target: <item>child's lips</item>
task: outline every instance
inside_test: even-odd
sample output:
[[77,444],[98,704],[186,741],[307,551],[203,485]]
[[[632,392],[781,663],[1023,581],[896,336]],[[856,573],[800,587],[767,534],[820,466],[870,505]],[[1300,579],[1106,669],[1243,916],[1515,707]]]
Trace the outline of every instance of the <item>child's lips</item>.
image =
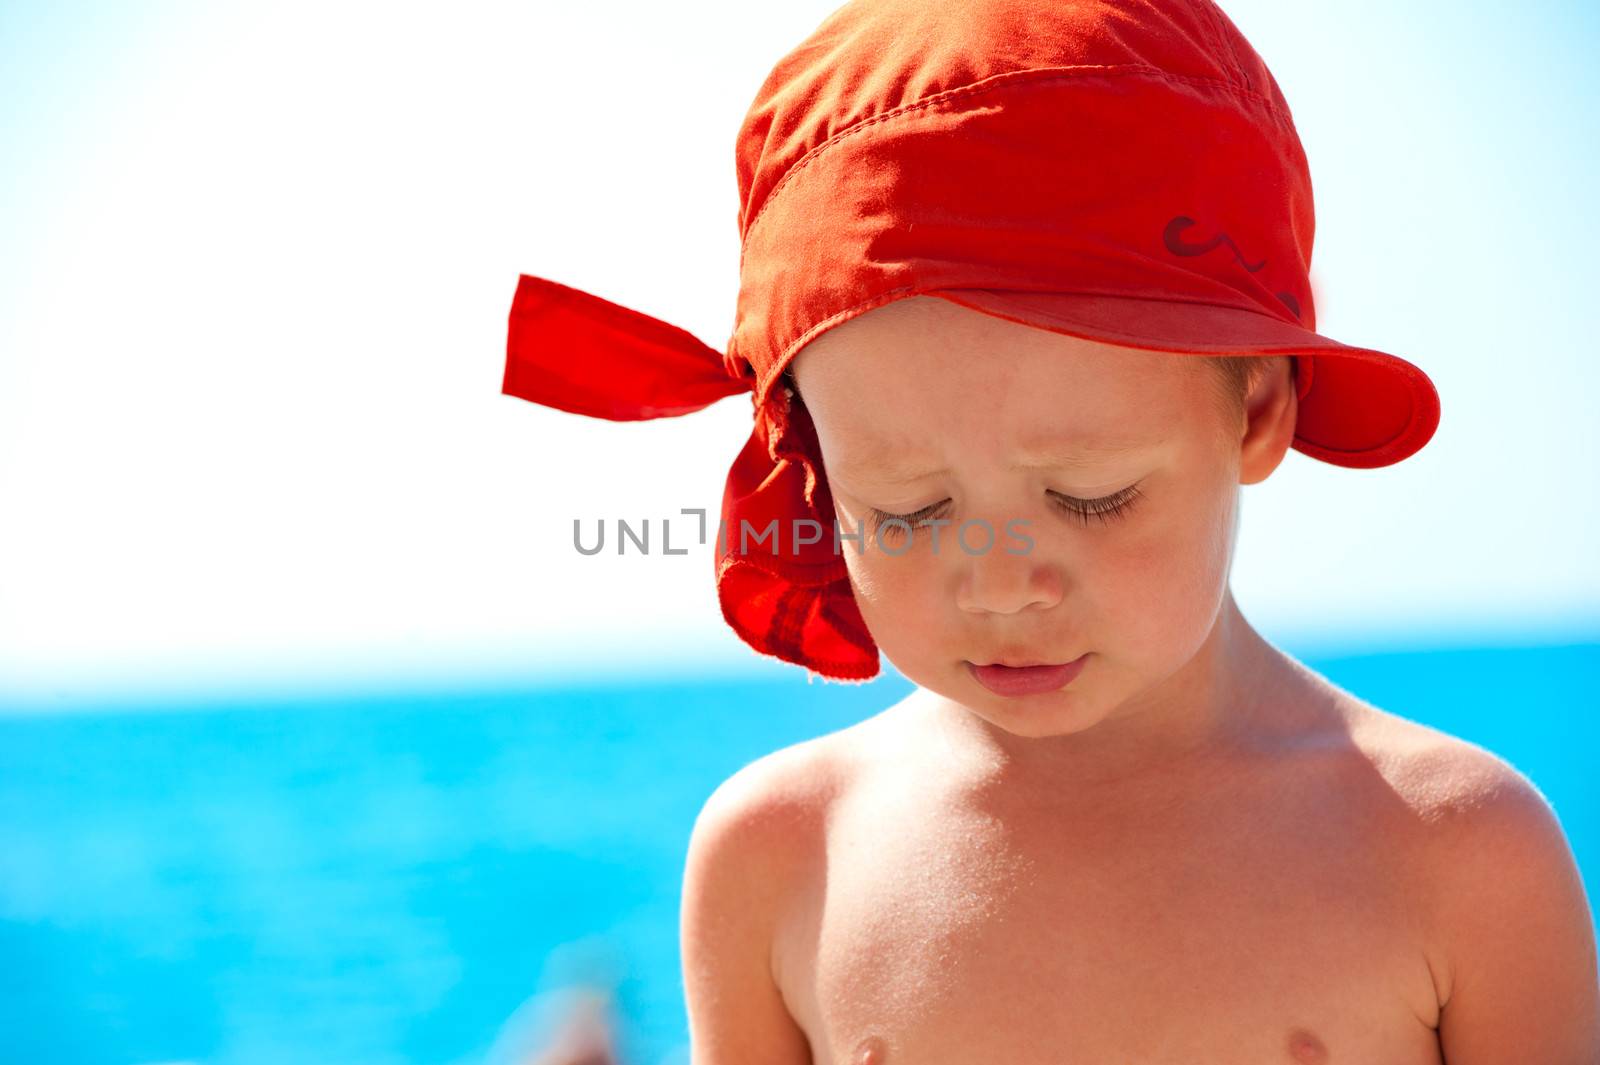
[[997,694],[1012,696],[1043,693],[1056,690],[1069,683],[1081,672],[1089,655],[1085,654],[1068,663],[1015,665],[966,663],[969,671],[980,684]]

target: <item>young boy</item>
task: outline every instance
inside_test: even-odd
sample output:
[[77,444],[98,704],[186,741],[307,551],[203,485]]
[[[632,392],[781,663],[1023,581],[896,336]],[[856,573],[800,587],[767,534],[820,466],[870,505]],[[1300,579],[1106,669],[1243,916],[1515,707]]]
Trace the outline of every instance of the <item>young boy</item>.
[[1600,1000],[1590,908],[1559,823],[1529,780],[1488,752],[1360,701],[1273,648],[1243,619],[1228,588],[1241,486],[1268,478],[1289,449],[1350,469],[1398,463],[1428,443],[1440,412],[1431,380],[1403,358],[1318,335],[1308,270],[1314,225],[1309,174],[1285,99],[1261,59],[1211,0],[853,0],[774,67],[739,131],[741,285],[734,334],[724,354],[660,320],[525,274],[513,301],[504,392],[562,409],[619,420],[679,415],[749,390],[756,424],[728,477],[715,575],[724,618],[752,648],[840,680],[868,679],[884,654],[917,686],[908,698],[856,726],[765,756],[722,783],[699,814],[686,858],[681,935],[693,1065],[1368,1063],[1598,1065]]
[[[1227,587],[1240,485],[1263,481],[1286,454],[1297,405],[1287,360],[1270,357],[1237,396],[1214,360],[1177,358],[1033,330],[942,301],[918,296],[867,312],[807,345],[793,372],[815,422],[838,516],[850,527],[876,512],[935,514],[953,524],[895,531],[893,549],[846,553],[864,618],[881,648],[918,689],[876,718],[759,760],[720,786],[695,826],[684,886],[682,948],[695,1065],[734,1063],[1318,1063],[1591,1065],[1600,1058],[1594,943],[1584,891],[1553,813],[1526,779],[1488,752],[1361,702],[1267,644],[1240,614]],[[953,542],[961,521],[1028,519],[1033,552],[965,554]],[[1008,694],[993,664],[1082,663],[1027,694]],[[1059,499],[1126,500],[1096,517]]]

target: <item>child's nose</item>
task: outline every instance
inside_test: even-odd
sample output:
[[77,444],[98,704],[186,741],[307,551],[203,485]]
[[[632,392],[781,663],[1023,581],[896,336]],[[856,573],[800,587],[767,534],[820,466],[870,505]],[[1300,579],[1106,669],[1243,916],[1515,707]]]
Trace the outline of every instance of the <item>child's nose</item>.
[[970,538],[973,550],[969,553],[958,546],[954,554],[960,577],[957,593],[957,604],[964,612],[1010,614],[1032,609],[1046,609],[1057,604],[1063,595],[1064,579],[1059,567],[1045,557],[1036,541],[1018,540],[1000,532],[986,550],[977,550],[983,538],[975,534]]

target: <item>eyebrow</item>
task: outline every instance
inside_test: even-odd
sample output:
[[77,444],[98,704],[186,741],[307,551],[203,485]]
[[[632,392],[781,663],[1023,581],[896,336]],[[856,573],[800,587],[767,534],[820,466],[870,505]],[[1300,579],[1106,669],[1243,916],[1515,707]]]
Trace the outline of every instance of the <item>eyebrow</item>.
[[[1043,451],[1024,455],[1023,460],[1009,467],[1012,471],[1047,469],[1073,469],[1085,467],[1154,447],[1156,442],[1134,441],[1117,441],[1098,444],[1078,444],[1062,450]],[[849,472],[885,485],[896,486],[913,483],[948,471],[941,469],[924,469],[890,460],[884,461],[869,461],[857,464],[845,464]]]

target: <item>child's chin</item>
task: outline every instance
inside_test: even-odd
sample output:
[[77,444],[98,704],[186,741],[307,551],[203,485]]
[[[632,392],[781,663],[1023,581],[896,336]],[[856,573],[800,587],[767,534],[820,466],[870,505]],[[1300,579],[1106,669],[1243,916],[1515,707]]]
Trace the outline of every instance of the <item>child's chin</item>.
[[1057,692],[1047,695],[1022,698],[1009,698],[991,695],[982,702],[981,709],[974,710],[996,727],[1021,738],[1040,739],[1081,733],[1093,728],[1100,721],[1100,715],[1089,710],[1081,696],[1066,692]]

